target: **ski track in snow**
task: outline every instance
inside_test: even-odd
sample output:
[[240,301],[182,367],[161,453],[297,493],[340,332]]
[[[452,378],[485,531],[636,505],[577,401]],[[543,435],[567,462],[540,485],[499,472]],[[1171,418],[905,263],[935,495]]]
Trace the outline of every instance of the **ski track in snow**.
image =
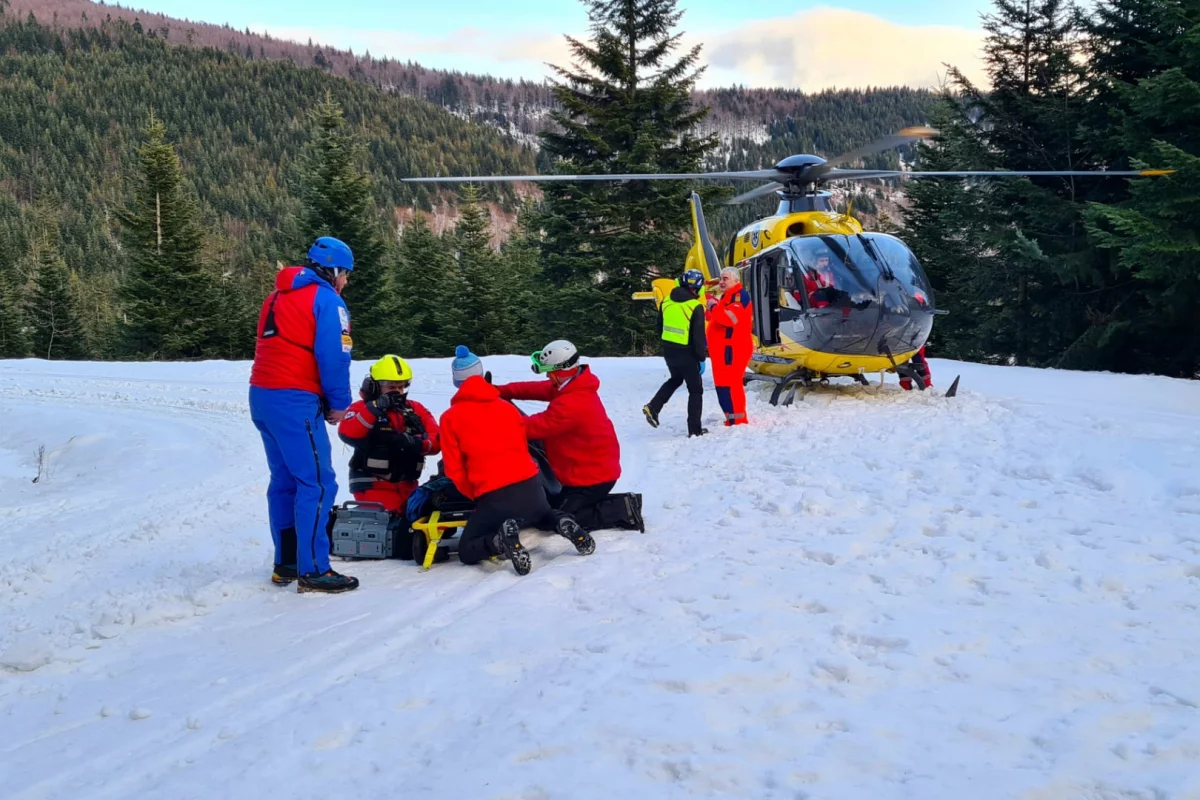
[[[272,587],[265,501],[266,465],[246,407],[247,364],[0,363],[0,580],[0,760],[8,798],[251,798],[301,787],[372,797],[604,798],[619,797],[896,797],[1200,799],[1200,384],[1158,378],[984,367],[933,360],[939,388],[963,373],[959,398],[848,386],[809,395],[790,408],[772,408],[751,389],[752,427],[723,430],[711,387],[705,398],[710,437],[686,440],[682,388],[651,430],[639,411],[666,373],[658,359],[594,359],[602,393],[623,442],[623,489],[643,491],[648,533],[600,532],[595,555],[581,559],[566,540],[527,531],[535,570],[520,578],[508,566],[439,564],[427,573],[400,562],[334,562],[364,582],[359,591],[325,598]],[[413,394],[440,414],[452,393],[446,361],[416,361]],[[528,380],[527,359],[485,358],[498,380]],[[48,450],[50,475],[34,485],[37,446]],[[343,501],[347,454],[334,439]]]

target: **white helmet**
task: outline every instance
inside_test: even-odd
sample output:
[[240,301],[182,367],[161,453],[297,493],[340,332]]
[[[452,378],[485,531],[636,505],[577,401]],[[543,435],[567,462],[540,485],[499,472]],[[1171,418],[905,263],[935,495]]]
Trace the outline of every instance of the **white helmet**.
[[556,340],[546,345],[543,349],[532,354],[532,372],[540,374],[574,368],[578,363],[579,355],[575,346],[567,340]]

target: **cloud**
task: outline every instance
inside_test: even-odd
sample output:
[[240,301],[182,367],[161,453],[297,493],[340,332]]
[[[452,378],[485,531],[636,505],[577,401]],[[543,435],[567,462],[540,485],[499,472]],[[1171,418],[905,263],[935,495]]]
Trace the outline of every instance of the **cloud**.
[[[937,87],[946,74],[945,64],[956,66],[977,83],[987,85],[980,58],[983,35],[982,31],[946,26],[911,26],[890,22],[875,15],[821,6],[785,17],[749,22],[727,30],[686,32],[681,47],[704,44],[700,62],[709,65],[699,84],[704,88],[739,84],[752,87],[779,87],[815,91],[828,88],[904,85],[919,87]],[[259,24],[250,29],[268,31],[272,36],[304,42],[309,39],[343,49],[350,47],[359,53],[369,49],[372,55],[415,61],[427,67],[493,74],[498,77],[540,80],[552,74],[547,64],[570,65],[570,48],[563,34],[532,30],[524,33],[465,27],[446,35],[426,36],[406,31],[335,28],[316,29],[276,27]]]
[[803,11],[789,17],[747,23],[708,40],[704,55],[711,72],[726,78],[714,84],[712,75],[704,82],[710,86],[738,82],[754,87],[777,86],[812,91],[828,88],[848,88],[889,85],[937,87],[946,72],[945,63],[960,68],[969,79],[986,84],[981,61],[983,31],[945,26],[904,26],[867,13],[825,7]]

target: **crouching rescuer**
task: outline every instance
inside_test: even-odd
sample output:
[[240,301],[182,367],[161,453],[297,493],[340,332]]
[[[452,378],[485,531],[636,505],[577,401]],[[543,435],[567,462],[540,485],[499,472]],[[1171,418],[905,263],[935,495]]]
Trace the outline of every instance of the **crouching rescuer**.
[[496,387],[503,399],[541,401],[549,404],[546,410],[523,418],[527,439],[543,442],[547,460],[562,488],[550,501],[556,508],[572,515],[578,523],[588,530],[611,528],[644,530],[641,514],[641,494],[610,494],[621,474],[619,440],[599,395],[600,382],[589,365],[580,364],[577,348],[568,340],[555,340],[531,356],[533,373],[546,375],[547,380],[504,384]]
[[445,473],[459,492],[476,504],[461,536],[458,554],[462,564],[476,564],[492,556],[506,556],[521,576],[531,571],[532,561],[519,539],[520,528],[527,525],[554,531],[571,541],[582,556],[594,552],[594,539],[568,515],[550,508],[537,466],[530,454],[520,412],[511,404],[502,399],[498,390],[484,379],[482,362],[461,345],[451,367],[458,390],[451,400],[450,408],[442,414],[440,431]]
[[425,457],[440,453],[439,430],[436,420],[424,406],[407,397],[413,374],[408,362],[395,355],[386,355],[372,365],[360,388],[360,399],[350,406],[338,429],[339,438],[354,449],[349,465],[349,486],[356,501],[379,503],[387,511],[403,515],[409,497],[417,487],[425,464]]

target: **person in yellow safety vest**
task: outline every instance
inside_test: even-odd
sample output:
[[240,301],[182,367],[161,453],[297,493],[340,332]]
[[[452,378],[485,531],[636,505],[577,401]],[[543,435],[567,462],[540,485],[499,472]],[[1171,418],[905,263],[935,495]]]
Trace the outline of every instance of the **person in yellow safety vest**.
[[688,405],[687,422],[689,436],[701,436],[709,432],[701,426],[703,387],[701,377],[707,357],[705,330],[705,308],[698,295],[703,288],[703,275],[699,270],[691,269],[685,272],[669,296],[661,305],[658,326],[662,341],[663,353],[670,375],[649,403],[643,407],[644,415],[651,426],[659,427],[659,413],[680,386],[686,382],[688,391]]

